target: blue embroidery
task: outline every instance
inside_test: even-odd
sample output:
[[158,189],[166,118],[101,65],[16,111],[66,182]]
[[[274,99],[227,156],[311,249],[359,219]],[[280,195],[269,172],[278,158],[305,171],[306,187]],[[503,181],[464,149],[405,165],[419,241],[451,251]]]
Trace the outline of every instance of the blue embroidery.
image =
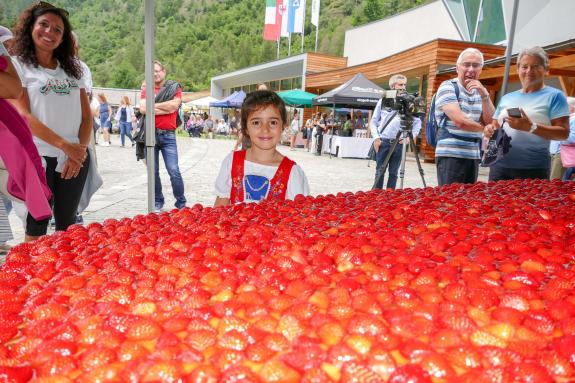
[[74,80],[66,79],[62,80],[54,79],[50,79],[45,85],[40,88],[40,93],[45,95],[51,92],[51,91],[57,94],[66,95],[70,94],[70,89],[77,89],[79,84]]
[[244,183],[244,190],[245,200],[258,201],[265,199],[268,193],[269,189],[269,179],[263,176],[255,175],[245,175],[243,183]]

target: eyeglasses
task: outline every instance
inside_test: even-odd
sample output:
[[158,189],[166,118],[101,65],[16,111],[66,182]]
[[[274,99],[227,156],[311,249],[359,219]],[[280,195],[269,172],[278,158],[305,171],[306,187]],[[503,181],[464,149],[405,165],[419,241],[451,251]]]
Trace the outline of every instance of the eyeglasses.
[[47,2],[41,1],[39,1],[35,6],[34,8],[37,9],[48,10],[52,10],[56,11],[61,14],[67,18],[69,17],[69,12],[63,8],[59,8]]
[[482,65],[481,63],[471,62],[464,62],[459,64],[465,68],[469,68],[471,67],[474,69],[478,69],[482,67]]

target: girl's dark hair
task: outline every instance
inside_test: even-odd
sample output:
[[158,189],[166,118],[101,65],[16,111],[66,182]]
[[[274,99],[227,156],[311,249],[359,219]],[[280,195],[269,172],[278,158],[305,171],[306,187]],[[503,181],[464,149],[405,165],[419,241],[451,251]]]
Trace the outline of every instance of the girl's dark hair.
[[47,13],[51,13],[58,16],[62,19],[64,26],[62,41],[59,46],[55,49],[53,54],[66,74],[77,79],[81,78],[83,74],[82,68],[79,59],[75,56],[74,49],[74,38],[72,35],[72,28],[67,16],[67,12],[60,8],[43,6],[39,3],[26,8],[21,14],[18,22],[14,30],[14,37],[13,54],[19,58],[24,63],[38,68],[38,61],[36,56],[34,43],[32,37],[32,32],[35,22],[41,16]]
[[267,90],[260,90],[249,93],[246,97],[241,108],[241,131],[244,137],[248,137],[247,128],[247,122],[250,114],[257,110],[264,108],[268,106],[273,106],[277,108],[280,114],[282,122],[282,126],[286,126],[287,122],[287,113],[285,103],[275,92]]

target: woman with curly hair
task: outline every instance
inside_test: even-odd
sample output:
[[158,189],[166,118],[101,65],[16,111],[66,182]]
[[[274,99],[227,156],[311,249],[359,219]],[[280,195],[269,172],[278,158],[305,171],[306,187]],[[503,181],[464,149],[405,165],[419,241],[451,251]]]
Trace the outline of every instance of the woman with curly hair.
[[[74,42],[67,11],[45,2],[38,2],[23,11],[14,32],[15,42],[13,46],[14,64],[22,82],[23,92],[15,105],[29,122],[34,138],[34,142],[45,163],[46,177],[53,196],[51,201],[57,230],[65,230],[75,222],[76,213],[88,171],[89,161],[87,147],[91,137],[91,114],[80,62],[74,53]],[[26,231],[26,240],[30,241],[46,233],[49,220],[37,220],[29,214],[27,218]]]

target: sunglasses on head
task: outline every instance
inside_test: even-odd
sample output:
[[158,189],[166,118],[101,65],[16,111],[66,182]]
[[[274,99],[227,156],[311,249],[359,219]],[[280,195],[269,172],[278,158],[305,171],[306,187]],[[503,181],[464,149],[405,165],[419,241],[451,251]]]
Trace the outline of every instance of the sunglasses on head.
[[35,7],[36,9],[49,10],[54,10],[60,13],[66,17],[67,19],[69,16],[69,12],[63,8],[59,8],[47,2],[43,1],[38,1]]

